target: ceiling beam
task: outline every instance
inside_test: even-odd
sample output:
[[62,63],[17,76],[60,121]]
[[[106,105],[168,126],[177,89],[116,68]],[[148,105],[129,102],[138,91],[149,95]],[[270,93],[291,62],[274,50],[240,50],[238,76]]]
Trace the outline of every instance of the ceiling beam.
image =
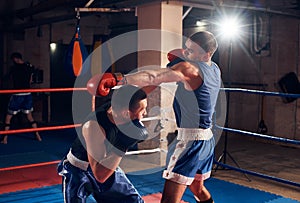
[[82,2],[84,1],[65,0],[49,0],[45,1],[42,1],[42,2],[27,8],[17,10],[13,13],[9,15],[15,16],[22,19],[44,12],[48,12],[55,9],[59,7],[64,7],[68,8],[73,5],[76,6],[82,6]]
[[[68,15],[64,15],[53,17],[47,18],[35,20],[33,20],[29,22],[19,24],[15,24],[10,26],[3,26],[1,29],[0,27],[0,31],[9,32],[16,32],[23,31],[23,30],[35,27],[42,25],[49,24],[66,21],[73,19],[75,20],[75,15],[73,14],[66,14]],[[93,14],[83,14],[85,15],[81,15],[81,17],[85,17]]]

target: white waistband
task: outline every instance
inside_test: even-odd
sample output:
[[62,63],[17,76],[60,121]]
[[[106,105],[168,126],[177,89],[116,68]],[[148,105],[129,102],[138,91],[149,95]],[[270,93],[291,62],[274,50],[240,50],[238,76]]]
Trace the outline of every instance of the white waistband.
[[74,156],[71,152],[71,149],[67,155],[67,159],[72,165],[77,167],[85,171],[86,171],[89,165],[89,162],[83,161]]
[[197,128],[179,128],[177,129],[178,131],[177,140],[184,140],[188,141],[189,140],[208,140],[212,138],[213,136],[213,134],[210,128],[205,129]]

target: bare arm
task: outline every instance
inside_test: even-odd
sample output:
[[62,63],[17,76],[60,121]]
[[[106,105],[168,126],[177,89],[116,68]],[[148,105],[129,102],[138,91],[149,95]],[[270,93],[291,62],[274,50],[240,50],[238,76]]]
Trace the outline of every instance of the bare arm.
[[96,121],[90,121],[86,123],[83,126],[82,130],[84,138],[86,142],[86,147],[87,149],[89,162],[94,175],[97,180],[102,183],[106,181],[114,172],[115,170],[119,165],[122,158],[122,157],[112,152],[108,155],[106,152],[105,142],[106,138],[104,130]]
[[134,73],[126,75],[125,76],[128,84],[136,85],[141,87],[153,85],[151,86],[157,86],[161,84],[162,83],[175,82],[179,82],[179,81],[184,83],[187,89],[195,89],[201,85],[202,81],[199,71],[199,70],[195,65],[188,62],[181,62],[171,67],[173,68],[162,68],[154,70],[144,70]]

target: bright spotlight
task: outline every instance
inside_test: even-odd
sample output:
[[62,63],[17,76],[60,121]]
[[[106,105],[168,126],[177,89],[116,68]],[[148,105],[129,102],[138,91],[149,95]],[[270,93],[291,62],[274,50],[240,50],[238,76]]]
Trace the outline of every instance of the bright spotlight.
[[197,20],[196,22],[196,26],[201,27],[203,27],[207,25],[208,24],[203,21]]
[[55,43],[50,43],[50,48],[53,53],[56,49],[57,45],[56,43]]
[[222,20],[219,24],[219,32],[221,36],[228,39],[232,39],[239,36],[240,34],[241,29],[241,25],[239,19],[236,17],[228,17]]

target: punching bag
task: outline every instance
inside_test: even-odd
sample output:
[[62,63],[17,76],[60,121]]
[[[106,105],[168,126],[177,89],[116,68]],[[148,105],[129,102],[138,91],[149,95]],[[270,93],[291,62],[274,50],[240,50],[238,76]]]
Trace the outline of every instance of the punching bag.
[[[283,93],[292,94],[300,94],[300,85],[297,74],[294,72],[290,72],[281,77],[279,81],[278,80],[278,85],[281,90]],[[292,102],[298,98],[295,97],[282,97],[282,99],[284,103],[288,103]]]
[[88,68],[88,66],[83,66],[83,64],[88,55],[86,48],[82,41],[80,34],[80,31],[79,20],[78,20],[75,33],[68,47],[65,59],[65,68],[68,73],[72,76],[77,77],[86,73]]

